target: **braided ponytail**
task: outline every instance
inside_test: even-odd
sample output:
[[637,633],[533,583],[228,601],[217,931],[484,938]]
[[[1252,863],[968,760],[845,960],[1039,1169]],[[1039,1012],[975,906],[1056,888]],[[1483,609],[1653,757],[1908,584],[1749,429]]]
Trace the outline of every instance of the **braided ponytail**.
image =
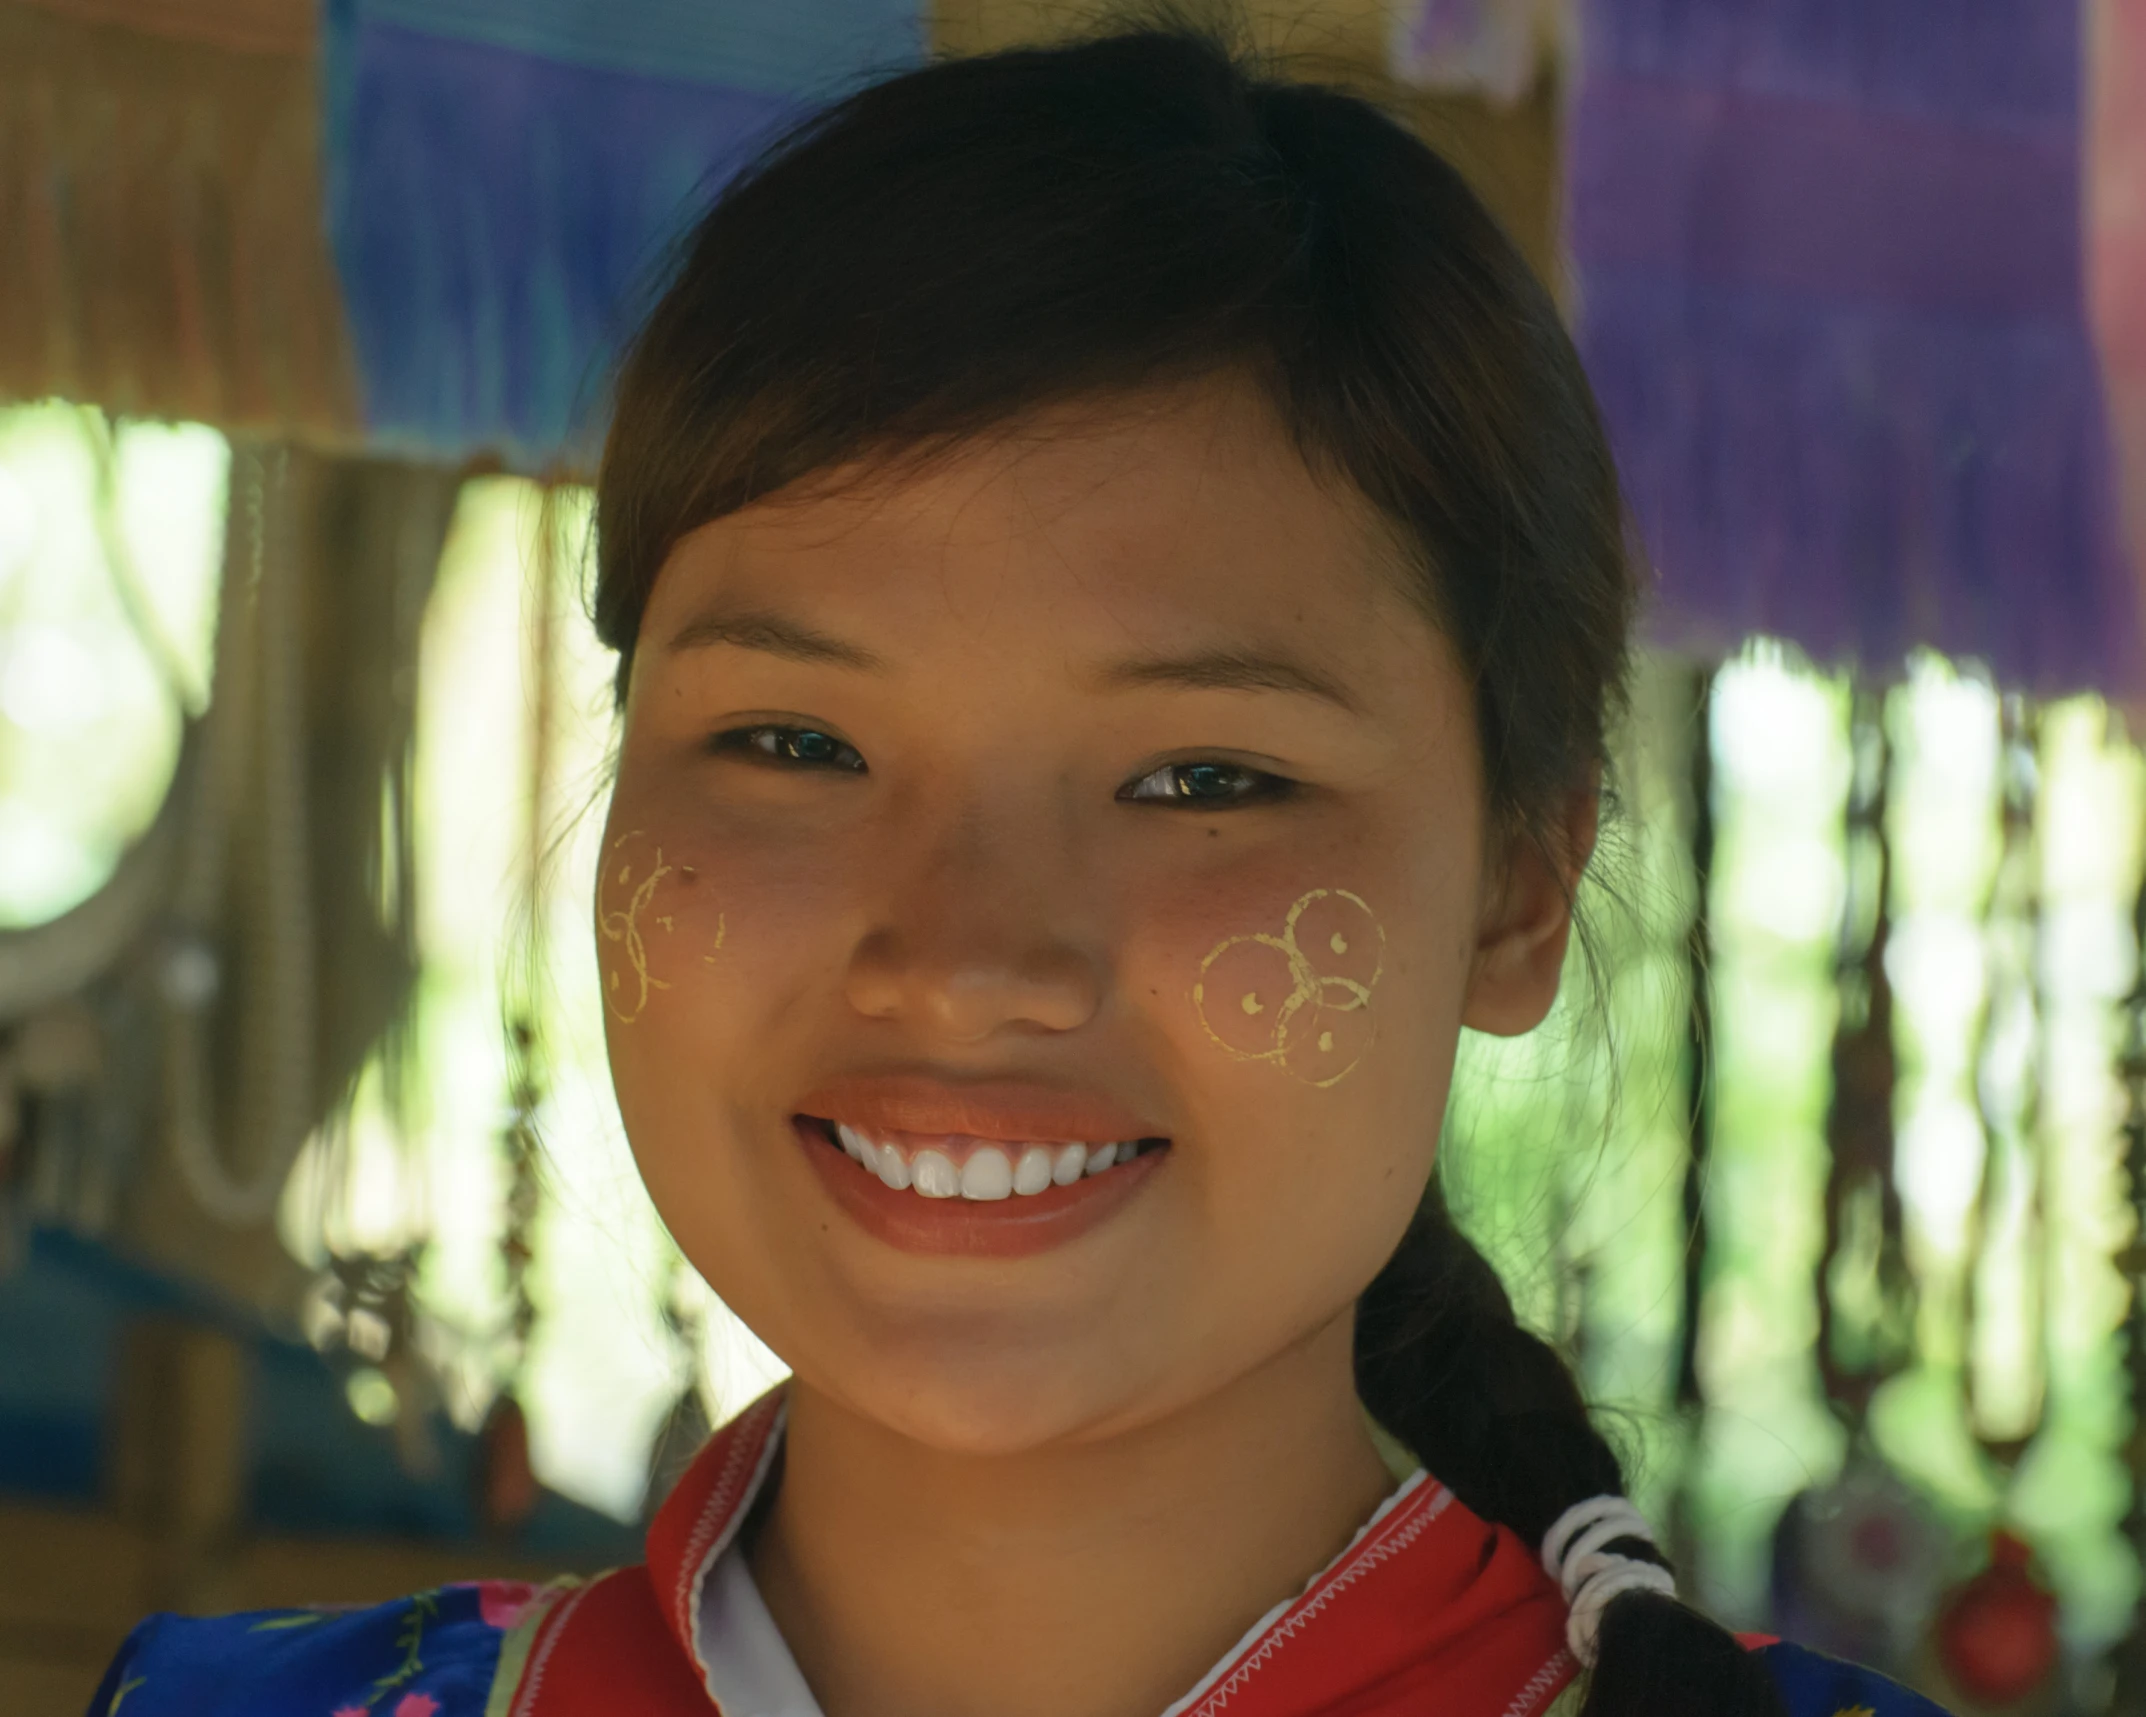
[[[1518,1325],[1509,1297],[1487,1259],[1455,1228],[1435,1179],[1407,1236],[1359,1301],[1355,1351],[1357,1386],[1368,1410],[1474,1513],[1508,1527],[1535,1550],[1569,1507],[1593,1497],[1621,1495],[1625,1483],[1617,1456],[1591,1420],[1574,1375],[1550,1346]],[[1783,1712],[1770,1677],[1724,1628],[1671,1597],[1646,1590],[1614,1596],[1602,1614],[1584,1717],[1775,1717]],[[1667,1566],[1666,1559],[1646,1540],[1621,1537],[1607,1547],[1618,1556]]]

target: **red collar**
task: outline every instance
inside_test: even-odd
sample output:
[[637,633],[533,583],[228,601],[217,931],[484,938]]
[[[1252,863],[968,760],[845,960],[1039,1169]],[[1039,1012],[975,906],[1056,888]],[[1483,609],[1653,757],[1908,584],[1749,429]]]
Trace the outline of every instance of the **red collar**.
[[[1533,1556],[1508,1529],[1484,1523],[1434,1480],[1420,1473],[1390,1499],[1350,1546],[1296,1597],[1264,1618],[1168,1717],[1391,1717],[1437,1708],[1446,1717],[1536,1717],[1576,1673],[1564,1646],[1564,1605]],[[557,1603],[533,1636],[511,1717],[569,1717],[620,1709],[704,1717],[714,1710],[696,1650],[694,1621],[703,1583],[749,1513],[779,1450],[786,1405],[779,1389],[764,1397],[712,1437],[656,1514],[647,1539],[648,1563],[574,1590]]]
[[787,1408],[784,1390],[778,1386],[721,1428],[699,1452],[652,1519],[646,1545],[650,1576],[670,1630],[705,1686],[706,1666],[699,1658],[695,1623],[706,1578],[745,1521],[779,1452]]

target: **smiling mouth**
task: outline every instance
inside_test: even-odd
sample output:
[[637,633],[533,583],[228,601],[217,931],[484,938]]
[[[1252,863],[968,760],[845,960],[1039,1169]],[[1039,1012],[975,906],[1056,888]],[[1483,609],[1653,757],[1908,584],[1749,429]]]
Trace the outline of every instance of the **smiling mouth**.
[[891,1190],[934,1200],[958,1199],[977,1204],[1032,1197],[1097,1177],[1168,1148],[1168,1140],[1158,1137],[1098,1142],[989,1140],[961,1134],[923,1134],[854,1126],[803,1114],[797,1119],[851,1159],[858,1169]]

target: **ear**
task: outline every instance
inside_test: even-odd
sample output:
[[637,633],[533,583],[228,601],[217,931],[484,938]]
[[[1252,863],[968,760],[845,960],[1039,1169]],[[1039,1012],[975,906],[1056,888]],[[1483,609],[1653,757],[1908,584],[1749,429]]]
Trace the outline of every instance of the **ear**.
[[1462,1011],[1462,1025],[1493,1035],[1518,1036],[1539,1025],[1555,1001],[1571,929],[1571,900],[1597,840],[1600,806],[1600,771],[1592,771],[1585,783],[1568,794],[1540,840],[1517,835],[1489,878]]

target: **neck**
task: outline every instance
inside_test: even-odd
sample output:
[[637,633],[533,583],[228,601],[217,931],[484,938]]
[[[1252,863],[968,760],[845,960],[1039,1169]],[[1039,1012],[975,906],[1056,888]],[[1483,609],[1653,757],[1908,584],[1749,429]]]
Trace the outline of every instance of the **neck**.
[[1089,1717],[1161,1711],[1184,1694],[1264,1615],[1337,1555],[1393,1486],[1356,1403],[1350,1359],[1352,1320],[1346,1317],[1217,1395],[1126,1435],[989,1458],[946,1455],[891,1433],[802,1384],[793,1384],[781,1487],[750,1555],[757,1584],[827,1717]]

